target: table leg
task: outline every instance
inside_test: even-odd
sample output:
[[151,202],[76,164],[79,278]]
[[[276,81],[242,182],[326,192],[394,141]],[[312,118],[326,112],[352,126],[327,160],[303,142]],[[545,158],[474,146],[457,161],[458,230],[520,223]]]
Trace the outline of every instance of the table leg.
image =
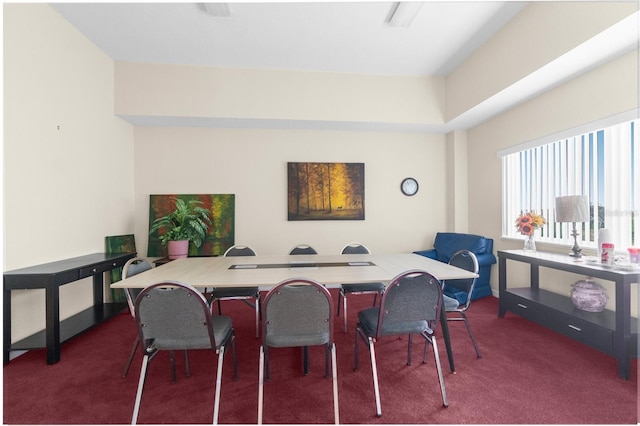
[[502,297],[506,291],[506,274],[507,276],[506,265],[507,259],[502,257],[498,257],[499,269],[499,304],[498,317],[505,317],[506,309],[503,297]]
[[94,307],[101,308],[103,307],[104,299],[104,273],[98,273],[93,276],[93,299]]
[[614,353],[617,359],[618,367],[618,376],[627,381],[630,377],[630,357],[629,353],[631,337],[630,332],[630,320],[631,316],[630,309],[630,283],[616,282],[616,330],[614,336]]
[[45,297],[46,301],[46,336],[47,358],[47,364],[54,364],[60,361],[60,354],[61,350],[60,335],[59,306],[59,287],[54,282],[49,282],[46,288],[46,293]]
[[454,359],[450,341],[450,335],[448,327],[448,323],[445,309],[441,309],[441,315],[440,320],[444,339],[451,372],[455,373]]
[[3,346],[3,362],[8,363],[10,358],[11,340],[11,290],[4,289],[3,292]]

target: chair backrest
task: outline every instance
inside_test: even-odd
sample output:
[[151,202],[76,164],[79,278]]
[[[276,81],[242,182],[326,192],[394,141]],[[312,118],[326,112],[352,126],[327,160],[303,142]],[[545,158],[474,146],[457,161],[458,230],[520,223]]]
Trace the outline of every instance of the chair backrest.
[[[468,250],[459,250],[450,259],[449,264],[478,274],[479,268],[477,257],[474,253]],[[471,297],[477,278],[469,278],[467,279],[449,279],[444,282],[444,289],[450,287],[467,293],[467,301],[460,307],[465,309],[471,304]]]
[[297,255],[312,254],[310,255],[318,254],[316,250],[310,246],[302,244],[303,245],[298,245],[292,249],[289,253],[291,255]]
[[343,249],[342,248],[341,254],[370,254],[370,252],[367,247],[359,243],[355,242],[347,244]]
[[440,312],[442,305],[442,285],[440,281],[426,271],[418,270],[411,270],[402,273],[395,277],[387,287],[381,301],[376,338],[388,334],[411,334],[424,331],[426,326],[435,332],[440,316]]
[[[152,266],[150,262],[144,259],[136,257],[127,261],[123,267],[122,274],[123,279],[133,276],[145,271],[152,269]],[[142,288],[124,288],[128,305],[131,315],[135,317],[134,301],[142,290]]]
[[276,347],[286,347],[309,346],[333,343],[333,300],[328,290],[320,284],[311,280],[300,278],[284,280],[268,292],[263,301],[263,344]]
[[195,288],[187,284],[175,281],[167,281],[148,286],[141,292],[135,303],[136,321],[138,325],[140,339],[143,344],[143,350],[150,351],[149,347],[160,350],[198,349],[211,348],[216,348],[210,309],[203,295]]
[[241,245],[235,245],[226,250],[223,256],[224,257],[243,256],[256,256],[256,251],[251,248],[247,246]]

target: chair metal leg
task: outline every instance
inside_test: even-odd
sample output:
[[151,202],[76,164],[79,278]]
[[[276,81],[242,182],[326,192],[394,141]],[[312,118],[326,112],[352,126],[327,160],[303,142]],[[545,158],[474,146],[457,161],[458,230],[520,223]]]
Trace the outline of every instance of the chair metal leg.
[[354,352],[354,371],[358,371],[359,357],[359,346],[358,342],[359,332],[358,326],[356,325],[355,337]]
[[337,368],[337,361],[336,348],[335,343],[332,343],[331,348],[332,369],[333,383],[333,390],[334,410],[334,414],[335,424],[339,424],[339,404],[338,391]]
[[256,318],[255,320],[256,338],[259,338],[259,332],[260,312],[260,301],[259,303],[260,298],[258,297],[256,298],[255,307]]
[[347,296],[346,293],[343,297],[343,307],[344,325],[344,332],[346,333],[348,332],[347,327]]
[[137,422],[143,389],[144,387],[147,370],[148,367],[149,355],[145,354],[143,358],[138,387],[136,395],[136,399],[134,405],[134,409],[132,417],[132,424],[136,424]]
[[121,377],[125,378],[128,373],[131,364],[137,348],[139,344],[139,337],[137,334],[129,355],[126,363]]
[[236,347],[235,334],[233,334],[230,339],[231,339],[232,354],[234,370],[234,381],[238,381],[239,377],[238,373],[237,352]]
[[477,358],[482,358],[481,352],[480,351],[476,340],[471,330],[471,328],[466,316],[464,312],[460,313],[464,322],[469,336],[471,340],[476,352]]
[[374,389],[376,404],[376,414],[379,418],[382,415],[379,388],[377,370],[377,365],[373,340],[370,336],[368,339],[368,344],[370,355],[372,368],[372,372],[374,385]]
[[174,382],[175,383],[177,381],[175,367],[175,356],[174,351],[171,350],[170,353],[170,360],[171,372],[172,382]]
[[303,348],[303,373],[305,376],[308,375],[309,370],[308,361],[308,348],[309,347],[305,346]]
[[408,350],[407,361],[407,365],[410,366],[412,361],[412,336],[410,333],[408,336]]
[[443,401],[443,406],[448,407],[448,400],[446,392],[442,370],[436,341],[435,336],[432,336],[430,340],[433,347],[436,364],[441,390]]
[[213,424],[218,424],[219,407],[221,390],[221,382],[223,366],[224,355],[225,351],[225,347],[221,346],[218,351],[218,362],[216,380],[216,384],[214,404]]
[[262,345],[260,346],[259,363],[259,381],[258,404],[258,417],[257,424],[262,424],[263,408],[263,394],[264,380],[265,358],[264,349]]
[[189,361],[188,350],[184,350],[185,368],[185,376],[190,378],[191,374]]

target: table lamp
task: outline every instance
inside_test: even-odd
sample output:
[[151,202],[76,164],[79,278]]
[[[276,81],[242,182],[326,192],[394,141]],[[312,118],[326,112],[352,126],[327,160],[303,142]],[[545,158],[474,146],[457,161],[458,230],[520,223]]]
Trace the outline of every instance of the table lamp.
[[578,258],[582,257],[581,250],[582,250],[579,246],[577,240],[578,233],[576,227],[576,222],[584,222],[590,219],[588,196],[574,195],[570,196],[555,197],[556,208],[555,217],[556,222],[573,222],[573,229],[571,234],[574,238],[574,243],[570,256]]

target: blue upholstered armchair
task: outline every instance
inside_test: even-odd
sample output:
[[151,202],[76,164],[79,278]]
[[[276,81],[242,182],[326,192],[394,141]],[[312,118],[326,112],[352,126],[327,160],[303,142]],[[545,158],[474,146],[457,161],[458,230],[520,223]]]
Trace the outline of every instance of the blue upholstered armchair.
[[[491,295],[490,279],[491,265],[496,263],[496,258],[493,253],[493,239],[471,234],[454,233],[438,232],[436,236],[433,249],[427,250],[415,251],[414,253],[443,262],[448,263],[453,254],[459,250],[466,249],[472,252],[476,255],[479,266],[479,277],[476,282],[475,286],[471,299],[474,300]],[[458,299],[460,303],[466,302],[466,295],[463,293],[455,293],[449,289],[445,289],[444,293],[451,297]]]

